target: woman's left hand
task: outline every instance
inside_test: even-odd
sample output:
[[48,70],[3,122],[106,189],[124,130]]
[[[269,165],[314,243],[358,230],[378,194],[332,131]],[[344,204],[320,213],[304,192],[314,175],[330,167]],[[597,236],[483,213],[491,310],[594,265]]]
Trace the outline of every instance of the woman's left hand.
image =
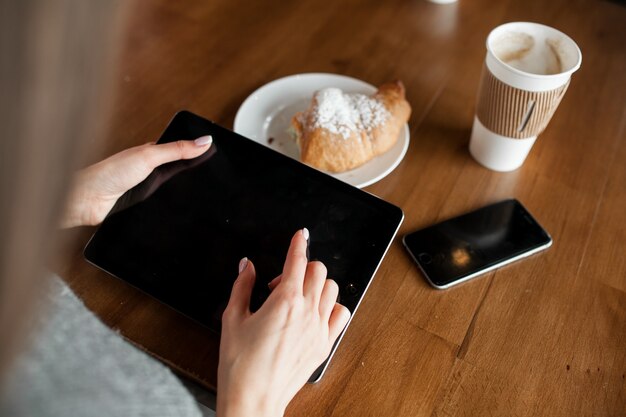
[[163,144],[157,144],[151,143],[127,149],[82,170],[77,173],[69,198],[65,214],[61,222],[61,226],[66,228],[85,225],[96,225],[102,222],[120,196],[133,187],[148,177],[155,168],[163,164],[177,160],[197,158],[210,148],[212,141],[211,136],[203,136],[193,141],[185,140]]

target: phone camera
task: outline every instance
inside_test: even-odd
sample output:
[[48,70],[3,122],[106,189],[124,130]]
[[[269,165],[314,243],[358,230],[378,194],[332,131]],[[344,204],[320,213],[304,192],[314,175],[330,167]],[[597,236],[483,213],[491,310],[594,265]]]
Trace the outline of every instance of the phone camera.
[[432,256],[428,253],[421,253],[418,255],[418,259],[420,263],[426,265],[432,263]]

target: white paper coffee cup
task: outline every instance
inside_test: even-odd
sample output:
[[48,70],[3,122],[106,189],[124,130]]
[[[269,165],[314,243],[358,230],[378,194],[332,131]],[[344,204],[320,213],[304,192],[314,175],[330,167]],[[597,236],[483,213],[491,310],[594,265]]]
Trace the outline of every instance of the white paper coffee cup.
[[512,171],[521,166],[540,133],[544,130],[561,100],[569,84],[571,76],[581,65],[582,57],[580,50],[573,40],[558,30],[541,24],[526,22],[514,22],[499,26],[490,33],[486,42],[487,52],[479,89],[476,112],[469,146],[470,152],[477,161],[488,168],[498,171]]

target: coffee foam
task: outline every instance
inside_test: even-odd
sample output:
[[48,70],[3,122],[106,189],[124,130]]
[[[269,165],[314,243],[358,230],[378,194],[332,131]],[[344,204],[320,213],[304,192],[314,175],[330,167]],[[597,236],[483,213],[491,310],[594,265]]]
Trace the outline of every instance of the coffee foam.
[[565,59],[565,52],[559,39],[551,38],[546,38],[542,40],[538,40],[533,36],[527,33],[519,32],[508,32],[495,39],[492,44],[492,49],[497,58],[509,65],[519,70],[533,74],[548,75],[559,74],[565,70],[563,63]]

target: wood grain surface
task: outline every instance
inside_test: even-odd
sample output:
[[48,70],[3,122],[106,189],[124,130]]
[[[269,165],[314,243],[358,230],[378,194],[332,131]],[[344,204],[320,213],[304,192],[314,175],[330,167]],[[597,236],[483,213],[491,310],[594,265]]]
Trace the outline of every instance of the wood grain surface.
[[[510,196],[521,200],[552,235],[555,243],[548,251],[443,292],[429,287],[397,239],[392,245],[321,383],[304,387],[287,410],[289,416],[476,416],[480,415],[611,416],[626,415],[626,47],[626,6],[601,0],[506,1],[462,0],[446,6],[422,0],[260,1],[172,1],[134,2],[115,80],[117,96],[106,142],[89,158],[92,162],[128,147],[156,139],[176,110],[188,109],[231,128],[238,106],[256,88],[282,76],[307,72],[325,72],[349,75],[376,85],[395,78],[403,80],[413,111],[410,122],[411,143],[404,161],[387,177],[366,190],[403,208],[406,217],[399,235]],[[582,49],[583,62],[547,129],[539,138],[523,167],[511,173],[495,173],[474,162],[467,149],[487,34],[493,27],[508,21],[535,21],[555,27],[570,35]],[[103,321],[134,343],[209,388],[215,388],[218,345],[217,336],[120,281],[85,263],[81,251],[94,229],[86,228],[62,233],[63,249],[59,272]]]

